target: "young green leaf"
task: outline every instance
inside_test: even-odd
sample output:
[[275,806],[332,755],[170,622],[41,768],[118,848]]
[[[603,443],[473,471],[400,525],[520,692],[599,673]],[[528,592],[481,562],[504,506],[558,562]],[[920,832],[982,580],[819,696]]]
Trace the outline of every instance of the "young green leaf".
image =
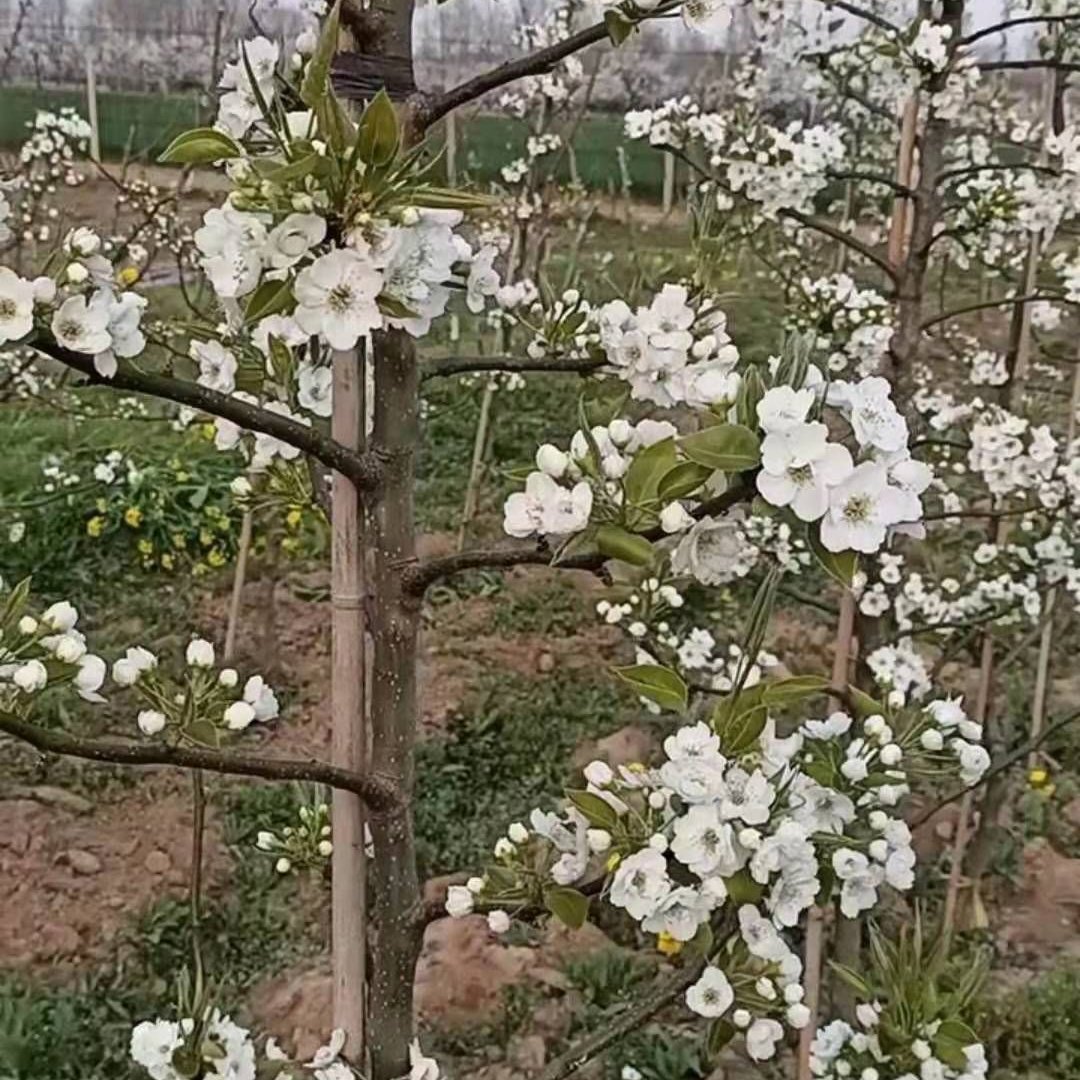
[[829,576],[845,587],[850,587],[857,569],[858,556],[854,551],[832,552],[825,548],[821,542],[818,528],[812,525],[807,532],[807,544],[816,560]]
[[757,434],[748,428],[737,424],[718,424],[681,439],[679,445],[685,456],[703,466],[726,472],[739,472],[756,467],[760,462],[760,444]]
[[380,89],[365,109],[359,123],[358,138],[358,157],[367,165],[374,168],[383,168],[392,162],[397,153],[400,143],[400,131],[395,109],[384,89]]
[[606,524],[598,528],[596,534],[596,542],[602,554],[638,566],[647,566],[652,562],[654,554],[652,545],[645,537],[632,533],[618,525]]
[[762,695],[763,703],[771,707],[782,707],[826,691],[830,685],[829,680],[819,675],[802,675],[774,681],[765,685]]
[[243,155],[242,149],[231,137],[224,133],[211,128],[198,128],[186,132],[176,137],[157,160],[164,164],[210,164],[225,160],[235,159]]
[[647,698],[668,711],[681,712],[685,711],[688,700],[688,688],[679,675],[670,669],[657,665],[645,665],[612,668],[615,675],[642,696]]
[[292,279],[287,279],[279,281],[266,280],[251,295],[245,308],[245,322],[252,324],[270,315],[292,310],[295,306],[296,302],[292,292]]
[[636,24],[621,11],[617,8],[609,8],[604,14],[604,23],[610,40],[616,47],[620,45],[633,33]]
[[545,907],[566,926],[572,929],[578,929],[584,925],[588,915],[589,899],[578,891],[567,887],[553,887],[546,890],[543,895]]
[[612,806],[600,796],[591,792],[580,790],[567,790],[567,797],[584,816],[592,826],[610,831],[618,825],[618,815]]

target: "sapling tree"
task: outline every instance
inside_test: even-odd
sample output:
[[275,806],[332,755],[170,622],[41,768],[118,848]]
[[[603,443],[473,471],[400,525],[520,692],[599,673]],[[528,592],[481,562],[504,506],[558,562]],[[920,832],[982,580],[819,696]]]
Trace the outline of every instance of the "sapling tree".
[[[551,37],[534,50],[435,97],[411,87],[411,4],[398,0],[363,11],[340,2],[285,56],[280,43],[256,37],[225,68],[216,125],[177,138],[165,160],[223,167],[231,189],[192,237],[216,308],[163,334],[164,354],[148,351],[138,281],[90,228],[71,232],[42,266],[0,269],[0,345],[22,345],[104,387],[162,398],[213,424],[217,447],[244,453],[251,499],[298,491],[329,506],[333,527],[333,749],[329,763],[249,753],[244,732],[277,719],[277,698],[261,678],[216,670],[213,646],[194,637],[180,674],[136,643],[110,667],[90,650],[67,603],[36,613],[27,581],[7,590],[0,627],[0,730],[43,750],[96,760],[318,782],[333,788],[334,1036],[310,1062],[297,1062],[232,1023],[197,976],[185,986],[176,1019],[148,1021],[133,1032],[132,1055],[155,1078],[271,1075],[432,1079],[439,1069],[413,1039],[412,986],[423,929],[433,916],[418,883],[412,815],[417,725],[417,637],[426,590],[464,570],[536,564],[596,571],[610,586],[597,612],[626,630],[636,656],[612,674],[673,723],[659,763],[617,769],[595,761],[563,803],[508,825],[490,866],[445,897],[451,916],[483,910],[496,934],[517,918],[583,923],[592,903],[612,905],[659,942],[675,969],[658,993],[548,1066],[545,1080],[559,1080],[677,996],[698,1017],[712,1054],[736,1038],[752,1061],[773,1060],[794,1030],[803,1032],[800,1075],[976,1080],[987,1074],[986,1053],[965,1020],[971,986],[951,995],[892,977],[921,952],[873,946],[881,981],[847,979],[861,1000],[854,1017],[818,1026],[822,916],[834,903],[848,920],[875,910],[887,890],[911,891],[917,870],[903,806],[915,787],[977,787],[991,768],[982,723],[934,678],[965,633],[1037,619],[1048,587],[1079,591],[1072,508],[1080,486],[1074,446],[1054,436],[1047,401],[981,397],[957,363],[944,387],[934,381],[938,329],[970,311],[968,304],[931,312],[928,285],[936,252],[989,260],[1007,282],[1033,233],[1046,238],[1078,212],[1076,131],[1056,130],[1043,166],[953,130],[979,102],[979,73],[960,0],[914,14],[839,3],[863,28],[822,74],[820,43],[774,4],[754,4],[766,48],[781,43],[794,71],[809,66],[818,100],[814,125],[774,123],[763,87],[746,68],[733,109],[709,114],[688,98],[627,116],[627,131],[681,155],[696,173],[691,272],[624,297],[498,281],[495,251],[468,231],[492,207],[488,197],[433,184],[423,132],[445,113],[521,79],[545,79],[586,46],[626,40],[645,20],[679,14],[690,27],[726,24],[732,12],[718,0],[613,5],[597,25]],[[421,380],[471,371],[561,371],[582,377],[578,430],[566,446],[545,443],[502,516],[511,543],[419,558],[413,504]],[[791,292],[788,341],[762,363],[743,355],[718,293],[715,250],[733,236],[751,247]],[[778,677],[765,644],[781,596],[840,617],[835,669]],[[422,361],[416,348],[458,294],[513,326],[524,355]],[[34,723],[43,695],[74,692],[92,704],[113,689],[131,695],[136,740],[88,739]],[[983,302],[1006,309],[1077,300],[1076,252],[1047,252],[1041,288]],[[753,583],[745,624],[734,633],[707,618],[718,585]],[[1016,519],[1017,535],[958,557],[957,543],[999,520]],[[961,186],[986,172],[995,178],[985,212]],[[1040,66],[1068,71],[1066,30]],[[791,944],[808,919],[816,929],[804,961]],[[953,341],[976,373],[999,367]],[[852,102],[871,118],[853,137]],[[1021,17],[1037,24],[1071,18],[1037,12]],[[834,184],[844,192],[840,216],[828,205]]]

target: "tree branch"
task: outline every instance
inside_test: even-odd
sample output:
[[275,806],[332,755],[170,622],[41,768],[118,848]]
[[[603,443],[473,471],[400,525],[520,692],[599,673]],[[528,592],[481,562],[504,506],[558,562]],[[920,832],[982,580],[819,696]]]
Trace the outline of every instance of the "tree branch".
[[1080,712],[1076,712],[1044,728],[1040,734],[1009,753],[987,771],[978,783],[971,788],[965,787],[956,790],[925,811],[909,824],[910,828],[915,829],[925,823],[943,808],[960,799],[969,791],[981,787],[1019,762],[1025,760],[1031,752],[1043,744],[1060,731],[1080,719]]
[[136,392],[171,401],[232,422],[245,429],[269,435],[300,450],[346,477],[361,490],[371,490],[379,484],[381,466],[374,455],[354,453],[314,428],[198,384],[160,374],[141,371],[128,365],[121,366],[114,377],[107,379],[96,373],[92,356],[68,350],[48,340],[35,340],[31,344],[34,349],[87,377],[91,384]]
[[351,792],[363,799],[373,812],[384,812],[400,802],[401,796],[397,786],[382,776],[360,774],[315,760],[271,758],[231,752],[227,753],[202,748],[130,743],[110,740],[86,739],[36,725],[0,711],[0,730],[42,752],[100,762],[134,766],[170,766],[199,769],[226,775],[256,776],[271,780],[302,780],[325,784],[332,788]]
[[580,1069],[611,1045],[638,1029],[655,1014],[674,1001],[699,978],[706,962],[699,959],[674,973],[641,1002],[629,1007],[622,1013],[605,1021],[599,1030],[584,1037],[555,1059],[539,1075],[538,1080],[563,1080]]
[[[402,587],[405,592],[420,597],[431,585],[440,580],[471,569],[490,568],[508,568],[521,565],[547,565],[562,569],[575,569],[599,571],[611,558],[600,553],[585,553],[552,563],[553,554],[549,548],[540,545],[532,547],[512,546],[489,549],[477,549],[443,557],[421,560],[405,567],[402,573]],[[694,508],[692,515],[698,519],[725,511],[755,494],[753,482],[743,480],[722,494]],[[662,539],[666,534],[659,528],[640,534],[649,540]]]
[[866,21],[882,29],[891,35],[897,35],[900,31],[898,27],[879,14],[843,0],[823,0],[826,8],[838,8]]
[[1040,15],[1019,17],[1003,21],[991,26],[983,28],[968,35],[957,42],[958,46],[969,46],[974,42],[988,36],[1005,31],[1015,26],[1036,23],[1059,23],[1080,20],[1080,14],[1055,15]]
[[[524,77],[549,72],[555,65],[581,50],[608,38],[608,29],[603,21],[528,55],[511,60],[460,84],[435,98],[421,99],[415,111],[423,127],[428,126],[455,109],[471,102],[487,93]],[[650,12],[650,17],[663,15],[678,5],[669,0]]]
[[856,171],[829,171],[828,175],[831,179],[843,181],[864,181],[886,186],[907,198],[912,199],[916,198],[916,192],[909,186],[899,183],[893,178],[883,174]]
[[935,178],[935,187],[950,179],[960,176],[964,176],[989,171],[1011,171],[1021,169],[1027,169],[1052,175],[1058,175],[1059,171],[1051,166],[1030,162],[1000,162],[958,167],[939,172]]
[[434,378],[473,372],[497,371],[504,372],[567,372],[585,374],[595,371],[604,366],[608,361],[589,358],[559,358],[534,360],[530,358],[500,355],[486,356],[471,356],[438,358],[425,361],[422,366],[420,378],[422,383]]
[[1049,68],[1067,72],[1075,72],[1080,71],[1080,63],[1071,63],[1045,59],[1034,59],[1030,60],[1000,61],[982,63],[976,66],[982,71],[1009,70],[1023,70]]
[[920,329],[924,331],[944,321],[970,313],[991,308],[1012,306],[1045,300],[1056,301],[1062,301],[1062,297],[1051,294],[1036,293],[1023,296],[1013,297],[1005,297],[974,303],[963,307],[940,313],[923,322]]
[[843,244],[877,266],[894,282],[898,279],[898,271],[889,260],[859,240],[828,222],[792,209],[780,209],[779,214],[817,231]]

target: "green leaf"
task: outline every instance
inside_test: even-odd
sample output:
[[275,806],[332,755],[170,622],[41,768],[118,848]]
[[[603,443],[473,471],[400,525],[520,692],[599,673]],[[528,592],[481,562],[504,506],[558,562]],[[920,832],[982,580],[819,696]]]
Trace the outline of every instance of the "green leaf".
[[377,299],[378,306],[383,313],[398,319],[418,318],[418,313],[403,303],[400,299],[382,292]]
[[829,763],[821,759],[803,763],[801,770],[822,786],[833,787],[837,778],[836,772]]
[[277,167],[265,173],[265,179],[275,184],[281,185],[304,178],[316,171],[325,159],[317,153],[313,152],[292,162]]
[[874,995],[873,990],[867,980],[850,968],[832,961],[828,961],[830,967],[840,979],[853,989],[860,998],[869,1001],[873,999]]
[[639,506],[656,500],[659,482],[676,463],[676,451],[674,438],[666,438],[635,454],[623,481],[626,498],[631,505]]
[[700,488],[712,474],[714,470],[697,462],[690,461],[678,463],[661,478],[657,486],[657,498],[660,503],[665,505],[670,502],[688,496]]
[[747,690],[743,690],[736,697],[723,699],[714,712],[712,725],[720,740],[722,753],[730,757],[738,757],[754,747],[764,729],[768,716],[767,709],[762,703],[763,688],[760,684]]
[[618,825],[618,815],[612,806],[600,796],[592,792],[577,790],[567,790],[566,796],[585,817],[590,825],[610,831]]
[[884,705],[854,685],[848,685],[848,694],[853,711],[859,720],[869,716],[884,714],[886,710]]
[[854,551],[832,552],[825,548],[821,542],[818,527],[812,526],[807,531],[807,545],[817,561],[829,576],[845,587],[850,587],[857,569],[858,556]]
[[217,728],[211,721],[204,719],[194,721],[184,729],[185,735],[193,742],[216,749],[220,746],[220,734]]
[[755,432],[744,426],[736,424],[719,424],[680,439],[679,445],[684,454],[691,460],[709,468],[726,472],[739,472],[756,467],[760,461],[760,442]]
[[759,369],[756,365],[752,365],[743,373],[736,402],[736,416],[739,424],[756,431],[758,427],[757,405],[765,393],[765,385]]
[[686,684],[676,672],[662,666],[645,664],[625,667],[617,667],[612,669],[617,677],[635,690],[638,694],[647,698],[668,711],[681,712],[685,711],[688,700],[688,690]]
[[610,8],[604,12],[604,24],[611,42],[616,46],[621,45],[633,33],[636,23],[617,8]]
[[13,586],[5,601],[3,611],[0,617],[0,626],[5,625],[22,614],[29,596],[32,578],[28,576]]
[[194,490],[189,498],[190,505],[195,509],[201,509],[209,496],[210,489],[208,484],[204,484]]
[[717,1018],[710,1023],[706,1039],[706,1053],[709,1059],[715,1059],[733,1039],[736,1029],[732,1023],[722,1018]]
[[585,922],[588,915],[589,899],[577,890],[565,887],[551,887],[543,893],[544,906],[566,926],[572,929],[579,929]]
[[365,109],[360,121],[357,137],[359,159],[375,169],[384,167],[392,162],[400,146],[400,133],[396,111],[384,89],[380,89]]
[[[939,1031],[933,1042],[935,1056],[951,1068],[957,1070],[965,1070],[967,1062],[966,1057],[963,1051],[963,1045],[950,1038],[943,1036]],[[977,1038],[971,1042],[978,1042]]]
[[316,111],[321,100],[326,97],[331,88],[330,79],[331,64],[338,48],[340,25],[341,0],[336,0],[324,21],[315,50],[308,62],[300,90],[301,100],[311,109]]
[[199,128],[185,132],[174,139],[158,159],[159,163],[180,164],[209,164],[243,156],[243,150],[231,137],[224,133],[212,128]]
[[772,707],[782,707],[826,691],[830,685],[829,680],[819,675],[802,675],[774,681],[766,684],[762,693],[762,700],[765,705]]
[[652,562],[654,553],[652,545],[645,537],[630,532],[622,527],[606,523],[597,529],[596,541],[601,553],[611,558],[615,558],[637,566],[647,566]]
[[748,870],[744,869],[724,880],[729,900],[735,905],[754,904],[760,899],[765,887],[754,881]]
[[714,945],[714,935],[711,925],[707,922],[703,922],[699,926],[693,938],[685,945],[684,955],[706,957],[712,953]]
[[292,279],[286,279],[279,281],[269,280],[263,281],[249,298],[245,310],[245,322],[252,324],[268,316],[291,310],[295,307],[295,299],[292,292]]
[[455,209],[466,210],[489,209],[495,205],[495,200],[491,197],[465,191],[429,185],[413,188],[410,194],[410,200],[413,205],[432,209]]

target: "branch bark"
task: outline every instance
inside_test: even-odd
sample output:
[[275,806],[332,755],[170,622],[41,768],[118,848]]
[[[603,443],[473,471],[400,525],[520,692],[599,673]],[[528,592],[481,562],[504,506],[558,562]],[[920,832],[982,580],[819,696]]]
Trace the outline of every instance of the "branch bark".
[[113,378],[105,379],[97,373],[91,356],[66,349],[50,341],[36,340],[31,343],[34,349],[87,377],[91,384],[139,393],[180,404],[230,421],[245,429],[269,435],[308,454],[323,464],[349,478],[358,489],[369,491],[379,484],[380,464],[374,456],[355,453],[314,428],[190,381],[138,370],[127,365],[121,366]]
[[606,361],[589,358],[562,358],[533,360],[527,357],[492,355],[437,358],[423,361],[420,377],[422,383],[434,378],[451,376],[465,373],[494,371],[505,372],[545,372],[589,374],[605,366]]
[[116,740],[82,738],[52,729],[47,729],[5,713],[0,713],[0,731],[32,746],[42,752],[106,763],[136,766],[168,766],[199,769],[220,774],[250,776],[279,781],[307,781],[324,784],[335,790],[348,791],[362,798],[374,814],[385,814],[402,803],[402,790],[390,777],[374,773],[364,774],[336,767],[314,759],[273,758],[235,752],[226,753],[194,747],[128,743]]
[[[508,546],[490,549],[478,549],[447,556],[417,561],[401,570],[403,591],[419,597],[434,583],[445,578],[471,569],[490,568],[508,568],[521,565],[553,565],[559,568],[599,571],[610,558],[599,553],[587,553],[553,562],[554,554],[548,547]],[[700,518],[724,512],[739,503],[753,498],[755,488],[752,482],[743,479],[726,492],[694,508],[692,515]],[[645,538],[653,541],[661,539],[666,535],[658,528],[642,534]]]

